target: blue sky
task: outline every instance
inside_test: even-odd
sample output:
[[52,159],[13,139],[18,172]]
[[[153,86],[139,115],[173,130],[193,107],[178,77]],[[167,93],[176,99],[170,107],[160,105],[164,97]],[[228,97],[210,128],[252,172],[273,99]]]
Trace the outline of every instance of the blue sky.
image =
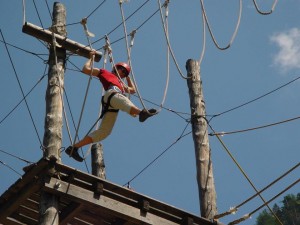
[[[201,75],[207,115],[217,115],[264,95],[292,81],[287,85],[247,105],[213,118],[210,123],[214,130],[221,132],[227,132],[257,127],[282,121],[299,116],[299,105],[300,101],[299,84],[300,51],[299,0],[278,1],[273,14],[263,16],[256,11],[253,1],[243,1],[242,14],[237,34],[230,48],[222,51],[216,48],[206,27],[206,39],[204,56],[201,62]],[[168,149],[159,159],[131,182],[131,187],[136,191],[194,214],[199,214],[199,207],[193,139],[191,133],[176,141],[182,135],[191,131],[190,125],[185,129],[190,114],[188,90],[186,80],[181,77],[173,60],[171,58],[169,86],[163,110],[156,116],[143,123],[121,112],[112,134],[103,141],[107,178],[111,182],[122,185],[129,181],[162,152]],[[4,118],[23,98],[16,77],[1,37],[0,50],[1,54],[0,111],[0,150],[33,162],[38,161],[42,156],[39,139],[43,140],[45,108],[45,94],[47,77],[43,78],[26,99],[37,128],[37,136],[24,101],[5,119]],[[299,162],[299,119],[290,122],[262,129],[222,136],[222,140],[253,183],[259,190]],[[128,32],[138,28],[131,54],[132,64],[137,85],[147,107],[152,108],[160,104],[164,95],[167,73],[167,46],[159,13],[147,20],[158,8],[158,2],[153,0],[148,2],[126,22]],[[36,39],[22,32],[23,14],[22,1],[13,0],[1,2],[0,27],[6,42],[30,52],[37,53],[40,57],[25,52],[12,46],[8,46],[18,79],[25,94],[29,92],[44,74],[48,51],[46,47]],[[83,18],[88,16],[88,29],[96,35],[91,40],[95,49],[101,48],[105,43],[103,37],[107,33],[112,43],[124,36],[123,25],[111,32],[122,21],[118,1],[107,1],[93,13],[102,1],[61,1],[67,8],[67,29],[69,39],[88,45],[82,25],[78,24]],[[200,1],[170,1],[168,19],[170,43],[180,69],[186,75],[185,64],[189,58],[199,60],[203,49],[203,27]],[[217,197],[218,212],[223,212],[241,203],[255,192],[226,152],[216,137],[211,136],[210,140]],[[206,13],[215,38],[221,48],[227,46],[234,32],[239,13],[239,1],[211,1],[204,1]],[[76,125],[78,122],[88,81],[88,77],[78,71],[87,59],[76,56],[70,56],[65,75],[65,88]],[[83,137],[97,119],[102,88],[98,80],[92,79],[90,88],[78,136]],[[18,174],[7,167],[9,166],[22,175],[22,168],[27,165],[22,161],[0,151],[0,160],[8,166],[0,165],[0,194],[19,178]],[[52,25],[46,1],[27,0],[25,17],[28,22],[47,28]],[[299,168],[262,194],[267,201],[299,178]],[[235,220],[259,207],[263,202],[257,198],[240,208],[237,214],[220,219],[225,223]],[[115,61],[127,61],[126,42],[122,39],[111,46]],[[87,155],[87,169],[84,163],[76,162],[62,153],[62,163],[86,172],[90,171],[90,155]],[[131,0],[122,4],[126,18],[146,1]],[[256,1],[261,10],[267,12],[272,8],[273,0]],[[70,145],[65,123],[63,129],[63,147]],[[67,108],[72,138],[76,135],[72,124],[69,111]],[[254,225],[257,212],[252,218],[241,224]],[[286,193],[299,193],[299,183]],[[132,101],[142,108],[139,98],[132,96]],[[53,1],[47,0],[48,6],[52,12]],[[95,66],[103,67],[103,59]],[[180,112],[179,116],[168,109]],[[108,62],[106,68],[112,68]]]

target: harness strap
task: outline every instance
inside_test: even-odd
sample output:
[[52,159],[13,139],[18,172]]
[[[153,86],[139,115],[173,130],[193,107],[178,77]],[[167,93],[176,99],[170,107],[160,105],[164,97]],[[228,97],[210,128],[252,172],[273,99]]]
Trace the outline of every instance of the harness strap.
[[110,103],[111,100],[114,95],[118,93],[119,92],[113,92],[108,96],[107,103],[104,102],[104,97],[103,95],[101,100],[102,104],[102,107],[103,105],[100,118],[102,119],[105,113],[108,112],[117,112],[120,110],[116,109],[109,109],[109,106],[111,106]]

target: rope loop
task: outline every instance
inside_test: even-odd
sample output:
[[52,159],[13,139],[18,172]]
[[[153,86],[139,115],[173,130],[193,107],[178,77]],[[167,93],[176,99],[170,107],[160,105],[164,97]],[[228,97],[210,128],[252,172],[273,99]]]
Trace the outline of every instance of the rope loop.
[[268,12],[264,12],[260,10],[258,5],[256,1],[257,0],[253,0],[253,2],[258,13],[262,15],[268,15],[272,14],[275,9],[275,8],[277,4],[278,0],[274,0],[271,10]]

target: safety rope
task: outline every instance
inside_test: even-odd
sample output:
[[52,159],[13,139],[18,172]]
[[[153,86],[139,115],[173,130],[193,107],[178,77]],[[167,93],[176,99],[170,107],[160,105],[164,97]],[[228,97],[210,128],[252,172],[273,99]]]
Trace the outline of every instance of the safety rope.
[[163,29],[165,36],[167,44],[168,47],[171,54],[173,60],[179,73],[183,79],[189,79],[190,77],[184,75],[181,70],[177,61],[174,53],[170,43],[169,36],[168,37],[166,26],[164,22],[163,16],[162,7],[165,7],[169,2],[169,0],[166,0],[164,4],[162,6],[160,0],[158,0],[159,9],[162,23]]
[[[104,88],[102,87],[100,98],[99,109],[98,118],[91,128],[87,133],[85,136],[87,136],[92,130],[95,126],[95,130],[98,130],[100,126],[100,123],[102,111],[102,102],[101,100],[104,92]],[[108,48],[106,47],[104,47],[104,50],[102,58],[103,58],[103,67],[105,70],[107,61],[107,56]],[[90,153],[92,149],[93,144],[90,144],[86,153],[83,158],[85,160]]]
[[[64,115],[64,119],[66,124],[67,129],[69,138],[70,139],[70,143],[73,143],[68,121],[67,118],[66,112],[65,110],[63,97],[62,92],[63,86],[61,81],[61,77],[60,74],[63,68],[63,66],[59,71],[58,64],[56,51],[56,47],[59,46],[56,41],[55,35],[53,27],[50,29],[52,32],[52,43],[54,56],[55,60],[55,64],[57,73],[57,78],[59,90]],[[84,160],[87,171],[89,172],[89,170],[86,161]],[[74,143],[78,134],[79,133],[76,133],[75,137],[74,139]],[[73,149],[72,148],[70,155],[72,155],[72,153]],[[76,132],[79,132],[78,131],[78,129],[76,129]],[[83,154],[82,148],[81,150],[82,154]]]
[[22,4],[23,16],[23,26],[25,24],[26,20],[26,4],[25,0],[22,0]]
[[[107,54],[108,50],[105,46],[104,50],[102,58],[103,58],[103,66],[104,70],[106,68],[107,60]],[[101,100],[104,92],[104,88],[102,87],[100,98],[99,110],[98,117],[99,118],[101,117],[102,109],[103,105],[102,107],[102,102]],[[99,119],[95,127],[95,130],[98,130],[100,126],[100,121]]]
[[257,0],[253,0],[253,2],[258,13],[262,14],[263,15],[268,15],[272,13],[274,12],[272,11],[274,11],[277,4],[278,0],[274,0],[271,10],[268,12],[264,12],[260,10],[258,5],[256,1]]
[[[73,143],[71,144],[74,145],[78,137],[78,134],[81,123],[82,118],[88,93],[90,85],[90,83],[92,79],[92,74],[94,66],[94,55],[91,60],[91,72],[89,76],[88,84],[87,85],[85,94],[81,110],[78,123],[77,126]],[[87,40],[89,44],[89,46],[91,50],[93,49],[91,45],[91,43],[89,37],[89,32],[87,28],[86,22],[87,22],[86,18],[84,18],[83,20],[82,18],[81,24],[83,25]],[[72,150],[71,153],[69,154],[72,154]]]
[[[265,203],[263,204],[259,207],[251,212],[236,220],[229,223],[227,224],[230,225],[234,225],[246,220],[247,219],[251,218],[252,215],[258,211],[271,202],[277,198],[285,192],[290,189],[298,183],[300,182],[300,179],[299,179],[292,183],[276,195]],[[281,224],[282,224],[277,215],[274,217],[278,218],[278,222]]]
[[205,54],[206,46],[206,31],[205,26],[206,28],[205,22],[205,18],[203,13],[202,15],[202,31],[203,29],[202,34],[203,32],[202,36],[203,38],[202,45],[202,49],[200,57],[198,62],[199,62],[200,67],[201,65]]
[[112,53],[112,50],[109,38],[106,34],[105,41],[106,39],[106,45],[108,49],[108,56],[113,69],[114,69],[118,78],[121,83],[121,84],[123,87],[124,88],[128,88],[127,84],[124,82],[120,76],[120,75],[115,65],[116,64]]
[[[83,102],[80,114],[79,119],[75,133],[74,142],[73,140],[72,146],[74,145],[78,138],[78,134],[80,127],[86,102],[90,86],[91,81],[92,79],[92,75],[94,67],[94,56],[93,54],[91,61],[91,73],[89,74],[89,78]],[[87,22],[87,18],[83,18],[81,22],[81,23],[83,26],[88,43],[91,50],[92,51],[93,49],[90,41],[90,37],[94,35],[90,32],[89,32],[86,24]],[[72,155],[73,151],[73,149],[71,149],[70,155]],[[86,165],[86,159],[85,161],[86,155],[85,157],[83,157]],[[82,154],[83,154],[82,148],[81,150]],[[87,164],[86,167],[88,170]]]
[[[280,220],[267,203],[266,201],[259,192],[258,190],[250,179],[242,168],[234,157],[226,146],[222,140],[219,136],[220,135],[216,135],[216,136],[219,141],[230,157],[236,165],[240,171],[252,187],[260,198],[268,208],[269,210],[274,216],[278,222],[282,225],[283,225],[281,221]],[[210,124],[208,123],[209,126],[211,130],[215,133],[216,133]]]
[[279,181],[283,178],[289,174],[294,170],[299,167],[300,163],[298,163],[293,167],[280,176],[262,189],[257,193],[253,195],[238,205],[234,207],[232,207],[227,211],[225,212],[214,216],[214,219],[219,219],[230,214],[234,214],[240,207],[247,203],[254,198],[257,197],[258,193],[262,193],[263,192]]
[[[131,50],[133,45],[134,37],[135,34],[137,30],[132,31],[130,34],[131,37],[130,46],[129,45],[128,36],[126,26],[126,22],[122,5],[123,1],[121,0],[119,0],[120,9],[122,18],[124,33],[125,39],[129,65],[131,68],[131,72],[134,84],[136,88],[137,94],[141,103],[142,104],[144,109],[147,110],[140,93],[138,87],[133,70],[132,66],[131,57]],[[165,88],[164,93],[160,107],[157,111],[158,112],[160,112],[163,105],[165,101],[167,93],[169,80],[169,56],[167,56],[167,75]],[[166,19],[168,16],[168,12],[167,8],[168,8],[166,5]],[[167,51],[168,53],[169,55],[169,51]]]
[[130,49],[128,42],[128,36],[126,26],[124,13],[122,5],[123,4],[123,0],[119,0],[119,4],[122,18],[122,22],[123,26],[125,39],[127,52],[128,58],[128,63],[131,69],[130,73],[131,73],[134,85],[135,85],[136,92],[139,97],[139,99],[143,107],[143,108],[147,110],[145,105],[143,101],[140,93],[137,84],[133,70],[131,59],[130,52],[131,52]]
[[[170,52],[168,47],[167,45],[167,50],[166,59],[167,63],[166,74],[166,80],[164,92],[163,96],[159,109],[156,111],[160,112],[162,109],[165,102],[168,90],[170,75]],[[167,34],[169,37],[169,25],[168,21],[169,9],[168,4],[166,4],[165,9],[165,22]]]
[[211,37],[216,47],[220,50],[225,50],[229,48],[232,44],[237,34],[240,24],[242,13],[242,0],[239,1],[239,14],[236,26],[230,41],[228,45],[224,47],[220,47],[215,38],[210,25],[208,19],[204,5],[204,4],[203,0],[200,0],[202,11],[203,14]]

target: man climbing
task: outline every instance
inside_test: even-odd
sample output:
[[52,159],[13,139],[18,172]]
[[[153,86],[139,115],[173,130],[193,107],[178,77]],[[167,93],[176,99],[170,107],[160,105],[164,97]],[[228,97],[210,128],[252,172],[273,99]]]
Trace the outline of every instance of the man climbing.
[[[102,98],[102,113],[101,117],[103,117],[99,129],[94,131],[72,146],[69,146],[66,150],[66,154],[73,158],[77,161],[82,162],[83,158],[79,155],[78,150],[79,148],[92,143],[101,141],[105,139],[111,132],[116,121],[119,110],[126,112],[130,115],[134,117],[139,116],[139,121],[144,122],[148,118],[158,113],[155,109],[146,110],[146,109],[141,110],[132,103],[123,93],[128,93],[132,94],[136,92],[135,86],[128,75],[129,75],[131,69],[129,65],[123,62],[115,64],[115,65],[111,72],[104,69],[92,68],[93,58],[96,53],[92,51],[88,60],[84,65],[82,71],[85,74],[94,76],[99,78],[100,82],[102,83],[103,87],[106,92]],[[120,80],[125,78],[127,83],[127,87],[122,80]]]

